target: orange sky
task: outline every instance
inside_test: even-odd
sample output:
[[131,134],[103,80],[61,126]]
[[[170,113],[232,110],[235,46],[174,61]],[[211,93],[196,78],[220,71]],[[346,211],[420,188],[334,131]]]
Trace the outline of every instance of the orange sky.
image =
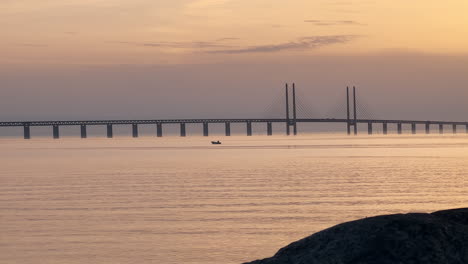
[[1,55],[3,63],[26,64],[175,64],[232,61],[268,60],[296,56],[300,57],[321,54],[355,54],[397,51],[444,54],[468,54],[468,0],[435,0],[415,1],[399,0],[385,1],[357,0],[353,1],[339,0],[176,0],[2,0],[0,4],[0,23],[2,30]]
[[427,0],[423,1],[393,0],[112,0],[0,0],[0,26],[2,34],[0,44],[0,120],[167,118],[259,117],[278,95],[283,95],[284,82],[297,82],[298,91],[310,97],[311,108],[319,108],[326,117],[326,109],[343,103],[345,87],[355,85],[359,88],[360,100],[368,102],[378,118],[395,118],[467,120],[468,72],[468,0]]

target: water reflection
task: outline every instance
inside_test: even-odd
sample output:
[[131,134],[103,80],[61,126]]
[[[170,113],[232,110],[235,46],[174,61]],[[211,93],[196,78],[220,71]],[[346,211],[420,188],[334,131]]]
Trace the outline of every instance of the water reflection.
[[218,146],[210,144],[211,138],[191,137],[186,138],[94,139],[64,139],[56,141],[46,139],[20,140],[0,140],[0,154],[2,169],[0,173],[0,223],[2,227],[0,263],[32,263],[40,260],[45,263],[175,263],[238,263],[272,255],[277,249],[293,241],[340,222],[377,214],[417,211],[426,212],[448,208],[467,206],[465,178],[468,170],[468,137],[463,135],[451,136],[347,137],[339,135],[314,135],[294,137],[217,137],[224,143]]

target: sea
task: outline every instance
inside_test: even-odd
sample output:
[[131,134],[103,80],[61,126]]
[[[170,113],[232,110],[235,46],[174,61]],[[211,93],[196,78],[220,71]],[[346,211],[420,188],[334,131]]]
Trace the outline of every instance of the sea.
[[[153,137],[131,138],[127,137],[79,139],[75,137],[66,137],[56,140],[40,137],[27,140],[15,138],[0,138],[0,263],[11,264],[153,263],[172,264],[236,264],[272,256],[279,249],[292,242],[339,223],[376,215],[415,212],[430,212],[451,208],[468,207],[468,138],[466,134],[448,135],[396,135],[348,136],[341,134],[309,134],[296,136],[268,136]],[[220,140],[222,145],[212,145],[211,140]]]

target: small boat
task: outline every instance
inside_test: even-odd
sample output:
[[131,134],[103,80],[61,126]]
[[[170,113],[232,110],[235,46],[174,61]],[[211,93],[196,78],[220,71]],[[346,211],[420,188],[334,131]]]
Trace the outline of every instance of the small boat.
[[219,145],[222,143],[218,140],[219,141],[211,141],[211,143],[217,145],[215,144]]

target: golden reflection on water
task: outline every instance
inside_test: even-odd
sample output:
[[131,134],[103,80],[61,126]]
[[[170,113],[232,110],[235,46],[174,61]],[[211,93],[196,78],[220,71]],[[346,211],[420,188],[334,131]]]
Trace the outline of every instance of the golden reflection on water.
[[[63,139],[59,140],[35,139],[29,141],[5,139],[0,140],[0,227],[0,263],[160,263],[171,264],[188,263],[199,264],[238,263],[272,255],[282,246],[315,232],[341,222],[373,215],[414,211],[427,212],[443,209],[468,206],[465,179],[468,175],[468,137],[464,135],[450,136],[370,136],[349,137],[338,135],[312,135],[293,137],[211,137],[116,139]],[[222,140],[223,145],[211,145],[210,140]]]

